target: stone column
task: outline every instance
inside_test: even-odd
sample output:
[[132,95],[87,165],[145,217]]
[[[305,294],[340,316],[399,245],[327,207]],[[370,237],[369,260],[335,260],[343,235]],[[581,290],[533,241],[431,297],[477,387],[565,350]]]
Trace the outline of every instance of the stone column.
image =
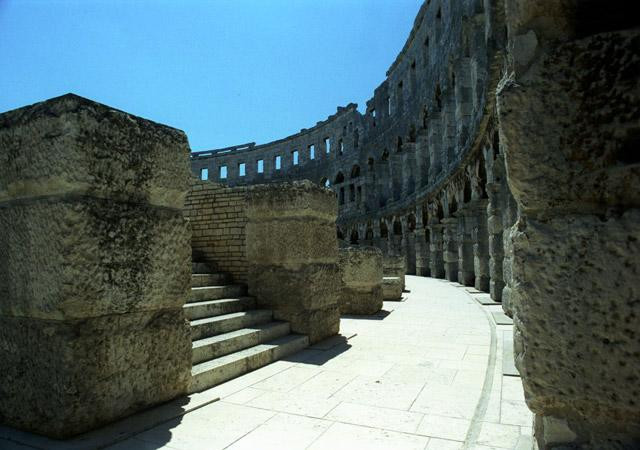
[[383,272],[383,260],[382,253],[379,249],[372,247],[349,247],[339,250],[339,261],[342,282],[339,302],[341,314],[371,315],[381,310],[383,305],[383,292],[382,288]]
[[467,286],[474,286],[475,280],[473,247],[474,243],[472,234],[474,225],[474,220],[473,216],[474,212],[465,203],[457,213],[455,213],[458,222],[457,225],[458,263],[458,281]]
[[338,263],[338,246],[335,230],[337,211],[334,195],[309,181],[289,183],[251,186],[248,191],[247,206],[246,248],[248,264],[248,287],[250,295],[255,296],[259,305],[273,310],[275,319],[289,321],[293,332],[308,335],[311,343],[339,333],[339,311],[338,300],[341,278]]
[[456,239],[457,235],[458,221],[456,217],[447,217],[441,220],[443,227],[443,258],[444,262],[445,278],[450,281],[458,281],[458,245]]
[[475,281],[475,288],[482,291],[490,292],[490,277],[488,239],[489,240],[487,224],[487,207],[488,201],[485,199],[472,200],[470,207],[473,212],[468,218],[473,221],[472,229]]
[[182,307],[189,295],[191,264],[190,233],[181,211],[190,182],[189,144],[184,133],[71,94],[66,95],[0,115],[0,341],[0,420],[7,425],[57,438],[69,437],[186,393],[191,370],[191,334]]
[[534,434],[540,449],[636,449],[640,443],[640,283],[640,180],[637,126],[640,122],[640,79],[638,75],[638,48],[640,29],[629,27],[637,18],[607,13],[598,5],[579,1],[576,8],[568,8],[566,3],[549,0],[527,3],[506,1],[510,49],[525,43],[528,51],[512,51],[509,80],[499,86],[497,97],[501,150],[504,154],[509,187],[517,206],[517,219],[509,231],[509,242],[512,253],[509,304],[513,311],[515,364],[522,378],[527,404],[535,414]]
[[422,221],[422,214],[419,209],[416,219],[416,229],[414,233],[415,237],[416,272],[417,276],[430,276],[429,257],[429,243],[426,238],[427,232]]
[[444,278],[445,274],[443,254],[443,235],[444,225],[436,223],[428,225],[430,232],[430,240],[429,244],[430,252],[430,276],[437,278]]
[[489,259],[490,291],[491,298],[498,302],[502,301],[502,292],[504,287],[503,274],[503,260],[504,256],[503,243],[503,234],[502,215],[500,209],[500,185],[496,183],[487,183],[486,188],[489,199],[487,206],[487,213],[488,217],[487,221],[489,250]]

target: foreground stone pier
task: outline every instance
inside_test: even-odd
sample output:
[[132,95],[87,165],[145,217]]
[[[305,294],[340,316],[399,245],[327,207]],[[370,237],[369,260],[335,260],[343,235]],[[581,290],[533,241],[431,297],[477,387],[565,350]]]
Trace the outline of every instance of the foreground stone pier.
[[187,227],[180,211],[189,184],[188,143],[184,133],[70,94],[0,115],[0,338],[0,423],[58,438],[80,433],[154,404],[164,402],[185,393],[190,375],[190,332],[182,310],[188,294],[191,252]]

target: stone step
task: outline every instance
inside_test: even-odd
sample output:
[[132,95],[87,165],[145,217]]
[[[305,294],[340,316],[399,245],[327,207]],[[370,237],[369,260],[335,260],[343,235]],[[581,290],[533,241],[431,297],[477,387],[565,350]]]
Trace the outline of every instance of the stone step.
[[192,340],[197,340],[253,326],[271,321],[272,317],[272,310],[249,310],[247,311],[233,313],[207,318],[194,320],[190,322],[192,336]]
[[266,342],[210,361],[205,362],[193,366],[190,389],[191,393],[204,390],[264,366],[279,359],[306,348],[309,344],[307,336],[292,334]]
[[209,300],[214,300],[228,298],[238,298],[246,295],[246,286],[242,285],[233,284],[229,285],[192,287],[188,303],[195,302],[199,302]]
[[192,273],[197,274],[206,274],[215,272],[215,271],[211,266],[210,264],[202,262],[192,262]]
[[226,273],[193,273],[192,276],[191,287],[202,287],[211,286],[231,284],[232,280],[230,275]]
[[238,312],[255,308],[255,299],[252,297],[241,297],[239,298],[235,298],[212,300],[188,303],[184,305],[184,311],[187,319],[192,320],[223,315]]
[[290,332],[290,326],[288,322],[275,321],[246,328],[195,341],[192,344],[192,364],[196,364],[233,353],[289,334]]

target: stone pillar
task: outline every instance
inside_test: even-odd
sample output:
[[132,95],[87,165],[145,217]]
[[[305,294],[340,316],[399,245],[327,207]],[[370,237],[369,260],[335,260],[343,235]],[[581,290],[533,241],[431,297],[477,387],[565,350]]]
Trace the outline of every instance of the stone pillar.
[[400,278],[402,290],[404,290],[405,286],[406,264],[404,256],[387,256],[383,258],[383,269],[384,277],[396,277]]
[[448,281],[458,281],[458,245],[456,239],[457,235],[458,221],[456,217],[447,217],[441,220],[443,227],[443,254],[445,277]]
[[443,254],[443,235],[444,225],[435,223],[428,226],[430,233],[430,240],[429,244],[430,252],[430,276],[437,278],[445,278],[445,272]]
[[504,286],[501,298],[503,311],[512,318],[513,312],[513,308],[511,296],[514,282],[512,273],[513,257],[512,232],[514,231],[512,227],[516,220],[517,212],[517,206],[513,197],[506,186],[504,189],[503,202],[504,206],[502,210],[502,223],[504,228],[503,235],[503,247],[504,251],[503,264],[503,274]]
[[0,114],[0,306],[0,420],[3,424],[57,438],[69,437],[186,393],[191,370],[191,334],[182,307],[189,294],[191,265],[190,233],[181,212],[190,179],[189,148],[186,136],[181,131],[142,119],[71,94]]
[[429,242],[426,237],[427,236],[427,232],[422,221],[422,212],[418,209],[416,220],[416,229],[414,233],[415,237],[416,272],[417,276],[430,276],[429,257]]
[[473,221],[472,230],[473,252],[474,257],[475,289],[483,291],[490,292],[490,277],[488,239],[489,240],[487,224],[487,207],[488,201],[485,199],[473,200],[470,207],[474,213],[468,217]]
[[514,317],[514,357],[523,382],[526,403],[536,415],[534,431],[540,450],[564,448],[587,449],[634,449],[640,446],[640,331],[637,323],[640,312],[640,178],[638,151],[638,124],[640,120],[640,81],[638,74],[639,28],[614,31],[637,23],[636,17],[610,12],[591,2],[578,2],[570,9],[565,2],[543,0],[526,4],[509,0],[506,7],[510,48],[527,49],[513,52],[509,80],[499,86],[497,99],[501,149],[504,153],[509,187],[517,205],[517,220],[509,232],[512,255],[509,303]]
[[458,261],[458,281],[462,284],[468,286],[474,286],[475,282],[473,242],[474,211],[465,204],[461,208],[455,215],[458,221],[457,226]]
[[487,183],[486,187],[489,200],[487,204],[487,219],[489,251],[489,260],[490,292],[491,298],[498,302],[502,301],[502,292],[504,288],[503,271],[503,260],[504,256],[503,243],[503,234],[502,215],[500,209],[500,185],[496,183]]
[[247,207],[246,247],[248,264],[248,284],[249,294],[255,296],[259,305],[273,310],[275,319],[289,321],[293,332],[308,335],[311,343],[339,333],[339,311],[338,300],[341,278],[338,263],[338,246],[335,229],[337,211],[335,198],[327,191],[309,181],[253,186],[248,189]]
[[341,314],[371,315],[381,311],[383,304],[382,280],[383,276],[383,260],[382,253],[379,249],[372,247],[350,247],[339,250],[339,261],[342,283],[340,291],[339,304]]

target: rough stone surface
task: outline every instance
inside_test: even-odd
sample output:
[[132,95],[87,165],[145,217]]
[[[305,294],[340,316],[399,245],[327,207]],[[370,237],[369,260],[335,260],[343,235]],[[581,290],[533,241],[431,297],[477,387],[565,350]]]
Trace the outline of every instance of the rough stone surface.
[[309,182],[288,183],[290,184],[256,186],[249,188],[247,199],[246,247],[248,264],[248,292],[256,298],[259,304],[274,311],[274,318],[289,321],[293,332],[309,335],[311,344],[339,332],[339,311],[338,298],[341,281],[341,274],[338,264],[338,246],[335,230],[336,207],[335,198],[331,192]]
[[0,324],[0,420],[3,424],[59,438],[77,434],[185,393],[190,376],[190,331],[181,306],[187,301],[190,278],[189,230],[180,210],[188,185],[188,145],[183,132],[147,121],[71,94],[0,115]]
[[401,300],[403,291],[401,279],[397,277],[384,277],[382,284],[383,292],[383,296],[384,300],[391,301],[396,301]]
[[85,197],[66,197],[17,203],[7,207],[0,207],[0,248],[4,249],[5,255],[0,261],[0,298],[12,300],[0,303],[0,315],[53,319],[81,318],[180,307],[188,296],[191,256],[187,226],[180,212],[164,208]]
[[342,314],[360,314],[369,315],[374,314],[382,309],[383,303],[382,281],[383,277],[383,260],[382,253],[379,249],[372,247],[350,247],[339,250],[339,262],[342,280],[340,291],[340,310]]
[[86,195],[177,208],[181,209],[188,186],[189,168],[184,163],[189,156],[190,150],[184,132],[146,120],[72,94],[62,96],[4,113],[0,117],[0,202],[15,199],[67,194]]
[[[562,445],[583,448],[636,448],[640,443],[640,381],[638,374],[639,341],[636,319],[640,312],[638,283],[640,262],[640,196],[637,188],[640,184],[637,151],[640,116],[640,62],[637,51],[640,46],[640,32],[595,33],[560,45],[540,48],[536,60],[514,61],[514,75],[502,84],[498,97],[501,139],[504,144],[509,186],[518,207],[518,220],[508,235],[512,261],[508,299],[514,318],[516,364],[523,378],[527,403],[536,414],[536,436],[541,450]],[[542,42],[559,32],[553,25],[538,26],[535,33]],[[514,26],[511,34],[518,36],[526,30]]]
[[406,264],[404,256],[396,256],[386,255],[383,259],[383,272],[385,277],[396,277],[399,279],[401,290],[405,289]]
[[186,392],[190,376],[191,356],[190,330],[181,308],[167,310],[108,315],[87,319],[62,321],[0,316],[0,341],[2,345],[2,357],[0,361],[0,395],[3,405],[0,409],[0,422],[31,431],[59,438],[80,433],[137,411],[146,406],[167,401]]

